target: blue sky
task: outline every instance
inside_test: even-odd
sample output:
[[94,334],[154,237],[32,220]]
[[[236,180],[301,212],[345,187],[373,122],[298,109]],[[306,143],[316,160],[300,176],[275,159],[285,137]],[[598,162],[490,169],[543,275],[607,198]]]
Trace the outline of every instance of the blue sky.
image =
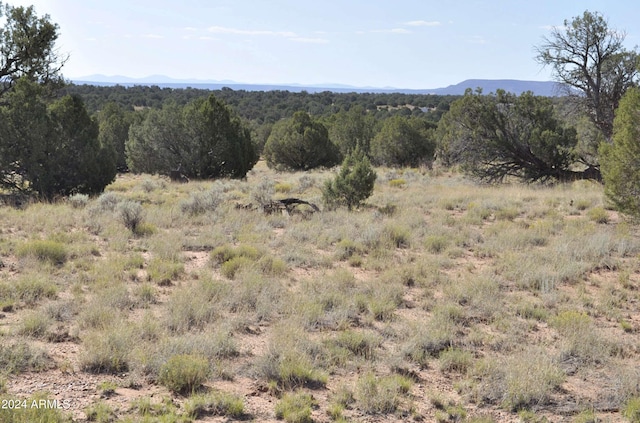
[[637,19],[640,14],[640,2],[625,0],[492,0],[261,0],[153,0],[3,0],[11,5],[34,5],[39,15],[48,14],[60,27],[59,50],[71,56],[63,70],[67,79],[96,74],[142,77],[159,74],[179,79],[230,80],[246,83],[346,84],[361,87],[432,88],[442,87],[473,78],[498,79],[551,80],[550,69],[543,68],[534,60],[535,48],[549,32],[550,26],[561,26],[564,20],[580,15],[586,10],[601,12],[609,21],[610,27],[627,31],[627,47],[632,48],[640,43]]

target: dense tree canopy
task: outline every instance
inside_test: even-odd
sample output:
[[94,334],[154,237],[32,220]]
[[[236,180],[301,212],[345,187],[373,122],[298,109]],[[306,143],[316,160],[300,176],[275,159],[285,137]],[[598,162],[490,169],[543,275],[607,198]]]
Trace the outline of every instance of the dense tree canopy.
[[625,34],[609,27],[608,23],[602,15],[585,11],[582,16],[574,17],[571,21],[565,20],[564,26],[554,28],[551,34],[538,49],[537,59],[542,64],[551,66],[557,80],[578,91],[574,97],[575,101],[583,105],[589,116],[608,140],[612,136],[614,113],[622,96],[629,87],[636,85],[638,77],[639,54],[635,51],[627,51],[623,45]]
[[525,93],[518,97],[500,90],[494,95],[483,95],[469,90],[464,97],[452,104],[450,111],[441,119],[438,131],[440,140],[439,155],[446,163],[462,165],[465,170],[481,179],[491,181],[499,181],[511,175],[529,181],[546,180],[552,178],[565,179],[571,177],[570,167],[573,162],[572,150],[577,141],[575,129],[566,127],[557,119],[552,102],[547,98],[534,96],[530,93]]
[[307,170],[323,166],[330,167],[339,163],[339,152],[336,146],[330,141],[327,128],[321,123],[305,112],[296,112],[292,118],[283,120],[274,125],[263,151],[268,167],[284,170]]
[[154,109],[147,111],[144,120],[131,125],[126,146],[128,166],[135,172],[170,174],[171,170],[180,169],[186,176],[203,179],[221,177],[244,177],[257,161],[257,156],[248,130],[224,103],[211,94],[208,98],[200,98],[183,107],[173,102],[168,103],[160,110]]
[[133,113],[126,110],[116,103],[110,102],[105,105],[96,115],[99,126],[99,139],[102,145],[108,146],[115,152],[116,167],[119,172],[123,172],[128,170],[125,151],[125,144],[128,137],[129,129],[133,121],[134,117]]
[[328,120],[329,134],[332,141],[338,148],[344,157],[359,146],[367,155],[370,150],[370,144],[376,132],[376,121],[374,117],[360,106],[356,106],[347,111],[343,110],[331,116]]
[[98,127],[96,122],[90,118],[81,99],[76,96],[65,96],[49,106],[41,96],[42,88],[24,78],[17,81],[13,89],[6,95],[5,103],[0,109],[0,118],[2,125],[0,132],[0,184],[12,191],[33,192],[46,199],[50,199],[57,195],[68,195],[76,192],[92,194],[100,192],[114,179],[116,171],[113,151],[102,146],[98,139]]
[[375,136],[371,142],[371,156],[375,164],[391,166],[415,166],[432,161],[435,150],[435,143],[433,139],[433,127],[424,120],[399,116],[393,116],[384,121],[381,129]]
[[640,218],[640,89],[634,88],[627,91],[620,103],[614,122],[613,144],[602,144],[601,149],[601,168],[605,185],[605,194],[619,210]]
[[0,31],[0,96],[12,88],[19,79],[25,77],[32,81],[47,84],[53,83],[57,85],[62,82],[60,71],[65,60],[56,54],[55,43],[58,37],[58,26],[50,21],[49,16],[39,17],[35,14],[33,6],[27,8],[4,5],[0,1],[0,18],[4,18],[5,22]]

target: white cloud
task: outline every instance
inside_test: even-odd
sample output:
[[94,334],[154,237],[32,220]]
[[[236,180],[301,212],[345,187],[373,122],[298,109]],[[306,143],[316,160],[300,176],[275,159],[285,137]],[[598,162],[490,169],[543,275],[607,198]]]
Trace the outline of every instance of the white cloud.
[[404,25],[409,26],[440,26],[442,22],[436,21],[431,21],[417,20],[415,21],[411,21],[404,23]]
[[293,37],[289,40],[303,43],[320,44],[325,44],[329,43],[329,40],[322,38],[313,38],[297,37]]
[[154,39],[164,39],[164,36],[158,34],[154,34],[150,33],[149,34],[145,34],[142,36],[143,38]]
[[474,44],[486,44],[487,42],[485,38],[481,36],[476,35],[467,39],[468,42]]
[[256,30],[248,30],[232,28],[217,26],[212,26],[208,28],[209,32],[213,33],[217,33],[239,35],[271,36],[280,36],[282,37],[293,38],[298,36],[293,32],[287,31]]
[[375,30],[369,31],[372,33],[384,33],[403,34],[408,34],[412,32],[404,28],[392,28],[394,29]]

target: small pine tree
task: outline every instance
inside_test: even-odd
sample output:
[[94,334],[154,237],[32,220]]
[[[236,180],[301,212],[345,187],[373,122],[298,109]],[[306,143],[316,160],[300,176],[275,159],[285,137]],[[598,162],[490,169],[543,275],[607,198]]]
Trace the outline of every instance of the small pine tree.
[[326,181],[323,190],[323,199],[326,205],[330,208],[334,208],[345,204],[349,210],[362,204],[362,202],[372,195],[375,181],[377,176],[368,158],[358,146],[354,151],[346,156],[341,166],[340,172],[335,179]]
[[640,89],[634,88],[628,90],[622,99],[616,112],[613,130],[613,144],[602,144],[599,149],[601,169],[604,181],[605,194],[618,210],[636,217],[640,217],[640,116],[637,112],[640,108]]

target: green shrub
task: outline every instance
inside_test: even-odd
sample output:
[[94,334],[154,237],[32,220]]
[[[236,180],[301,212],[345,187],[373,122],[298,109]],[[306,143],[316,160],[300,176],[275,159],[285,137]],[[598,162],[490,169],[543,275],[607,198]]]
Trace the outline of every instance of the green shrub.
[[505,391],[503,397],[503,406],[513,411],[519,410],[534,405],[541,405],[548,402],[552,392],[564,381],[564,374],[557,364],[540,350],[526,352],[510,357],[504,367],[504,383]]
[[275,192],[282,193],[286,193],[284,194],[291,192],[294,186],[290,183],[282,182],[275,184]]
[[500,209],[495,212],[495,216],[497,220],[503,220],[512,221],[520,215],[520,211],[515,207],[506,207]]
[[341,166],[339,174],[332,180],[326,181],[322,189],[323,199],[324,203],[330,208],[335,208],[339,206],[345,206],[350,210],[361,205],[364,201],[372,195],[377,176],[366,155],[358,147],[354,151],[346,156]]
[[404,179],[393,179],[389,181],[389,186],[393,188],[402,188],[406,186],[406,180]]
[[579,414],[572,419],[571,423],[597,423],[600,421],[599,420],[593,410],[584,410]]
[[256,266],[262,274],[272,276],[280,276],[287,272],[287,265],[283,260],[267,255],[260,258],[256,264]]
[[58,265],[63,264],[67,259],[67,252],[64,244],[49,240],[38,240],[25,243],[17,247],[16,254],[20,257],[32,256],[41,261],[46,261]]
[[579,199],[575,201],[574,205],[577,210],[585,210],[592,206],[593,203],[591,199]]
[[242,398],[235,395],[217,391],[213,391],[206,394],[199,394],[191,397],[184,403],[185,413],[190,417],[196,419],[200,419],[206,416],[213,415],[230,417],[236,419],[242,418],[244,411],[244,403]]
[[587,217],[591,220],[597,223],[603,224],[607,224],[610,219],[609,214],[604,208],[600,207],[594,207],[587,212]]
[[628,399],[624,406],[622,412],[623,416],[627,419],[632,423],[640,423],[640,397],[633,397]]
[[328,379],[328,375],[317,367],[321,352],[321,345],[310,342],[306,337],[305,332],[297,327],[284,326],[276,330],[271,340],[267,352],[256,362],[256,369],[259,376],[283,389],[291,389],[305,386],[314,388],[325,386]]
[[316,402],[310,394],[301,392],[294,393],[286,393],[282,398],[275,406],[275,414],[278,419],[283,419],[288,423],[310,423],[313,421],[311,417],[312,407],[316,405]]
[[187,394],[195,391],[208,377],[210,373],[209,361],[203,356],[191,354],[180,354],[172,357],[161,367],[158,377],[158,382],[173,392],[181,394]]
[[283,119],[275,123],[263,149],[263,155],[268,166],[277,170],[307,170],[319,167],[331,167],[339,162],[339,151],[329,138],[328,130],[318,119],[303,111],[296,111],[291,118]]
[[253,260],[244,256],[237,256],[223,263],[221,267],[221,274],[230,279],[234,279],[235,275],[240,269],[252,267],[255,263]]

